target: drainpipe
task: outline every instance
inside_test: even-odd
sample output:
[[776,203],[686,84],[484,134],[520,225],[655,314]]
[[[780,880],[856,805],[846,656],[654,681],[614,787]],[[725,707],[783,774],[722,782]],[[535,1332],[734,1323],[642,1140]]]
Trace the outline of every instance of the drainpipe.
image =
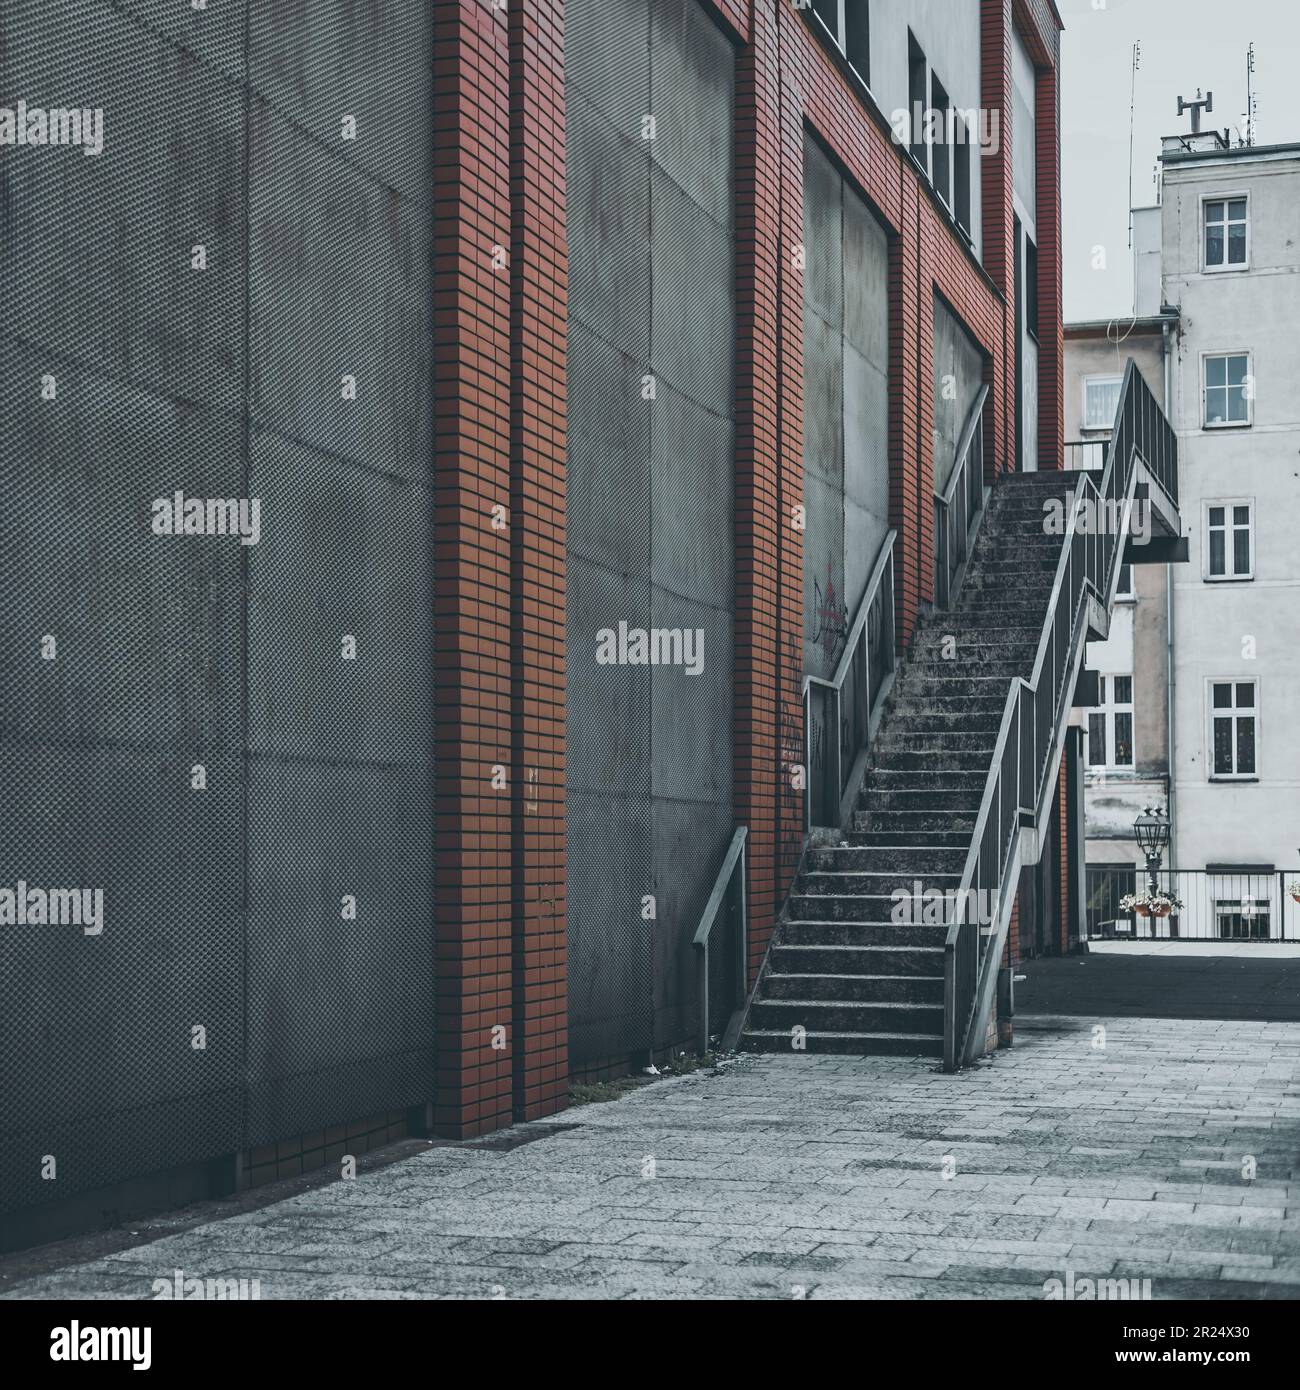
[[[1171,869],[1178,866],[1176,809],[1175,804],[1175,765],[1174,760],[1175,706],[1174,621],[1174,566],[1167,564],[1165,568],[1166,576],[1166,608],[1167,720],[1166,740],[1167,756],[1167,813],[1170,826],[1169,852]],[[1164,392],[1163,408],[1167,419],[1171,419],[1171,323],[1166,320],[1162,325]]]

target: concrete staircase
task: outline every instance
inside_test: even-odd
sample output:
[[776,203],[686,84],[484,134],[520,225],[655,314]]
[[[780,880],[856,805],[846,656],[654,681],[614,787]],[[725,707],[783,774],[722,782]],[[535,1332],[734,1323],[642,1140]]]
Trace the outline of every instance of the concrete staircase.
[[1012,676],[1031,676],[1064,539],[1045,530],[1044,503],[1078,483],[1075,473],[1046,472],[1003,477],[993,488],[957,603],[952,609],[927,615],[915,635],[910,655],[901,663],[867,764],[847,845],[809,849],[760,975],[741,1041],[748,1049],[790,1051],[797,1027],[807,1051],[942,1056],[945,924],[916,911],[910,924],[892,921],[895,889],[956,890],[970,848]]

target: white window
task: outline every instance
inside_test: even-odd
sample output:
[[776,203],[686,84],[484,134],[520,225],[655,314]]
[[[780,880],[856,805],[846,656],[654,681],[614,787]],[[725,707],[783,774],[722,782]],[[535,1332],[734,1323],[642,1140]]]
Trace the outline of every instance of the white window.
[[1268,939],[1270,935],[1271,904],[1268,897],[1243,897],[1239,898],[1215,898],[1214,903],[1216,933],[1219,939]]
[[1249,499],[1224,499],[1207,501],[1204,508],[1205,528],[1203,577],[1207,580],[1253,579],[1254,540],[1253,533],[1253,502]]
[[1254,680],[1211,680],[1209,684],[1209,732],[1208,761],[1212,779],[1256,778],[1258,762],[1258,682]]
[[1136,598],[1133,577],[1133,567],[1129,564],[1122,564],[1120,570],[1116,595],[1117,600],[1135,602]]
[[1254,392],[1249,353],[1232,353],[1228,354],[1206,354],[1203,359],[1203,423],[1206,428],[1247,425],[1251,423],[1251,414]]
[[1089,767],[1115,769],[1134,767],[1133,748],[1133,681],[1131,675],[1098,676],[1100,705],[1087,713],[1087,763]]
[[1093,376],[1084,378],[1083,419],[1082,428],[1086,430],[1111,430],[1113,427],[1123,380],[1122,376]]
[[1204,230],[1203,245],[1204,269],[1208,272],[1246,269],[1249,262],[1249,228],[1248,199],[1244,194],[1239,196],[1208,198],[1202,201]]

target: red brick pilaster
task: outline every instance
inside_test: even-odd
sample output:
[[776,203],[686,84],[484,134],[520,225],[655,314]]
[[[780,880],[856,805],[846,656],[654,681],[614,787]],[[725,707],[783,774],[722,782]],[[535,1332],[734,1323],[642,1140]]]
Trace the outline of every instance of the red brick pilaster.
[[[751,977],[762,961],[779,906],[778,823],[783,799],[780,784],[787,752],[778,734],[782,655],[778,647],[778,549],[785,544],[797,552],[799,539],[787,511],[778,511],[778,472],[781,384],[772,366],[778,360],[781,281],[780,109],[776,17],[769,4],[752,6],[748,42],[739,54],[736,73],[736,283],[737,329],[736,400],[734,694],[734,800],[737,822],[748,826],[747,884],[750,930],[748,946]],[[798,746],[801,723],[780,729]]]
[[[434,0],[434,187],[436,663],[437,715],[437,1125],[445,1133],[470,1136],[511,1120],[511,791],[493,788],[493,768],[510,771],[510,539],[491,525],[493,506],[510,506],[510,277],[495,249],[510,247],[508,60],[505,11],[493,11],[486,0]],[[493,1048],[496,1026],[505,1028],[506,1048]]]
[[991,482],[996,473],[1014,467],[1015,452],[1014,364],[1015,358],[1014,239],[1011,142],[1013,138],[1011,88],[1011,0],[982,0],[981,25],[981,104],[998,123],[997,151],[984,151],[981,163],[983,266],[1005,300],[997,331],[1001,350],[995,355],[991,371],[989,448],[985,452],[985,475]]
[[567,275],[564,48],[564,0],[510,0],[508,11],[510,74],[510,429],[511,679],[512,713],[513,1081],[515,1118],[530,1119],[564,1108],[568,1087],[566,962],[565,725],[565,534]]
[[1036,226],[1037,232],[1039,321],[1037,327],[1039,349],[1038,372],[1038,460],[1040,469],[1064,468],[1063,445],[1064,401],[1063,356],[1062,243],[1058,73],[1054,68],[1039,68],[1036,84]]

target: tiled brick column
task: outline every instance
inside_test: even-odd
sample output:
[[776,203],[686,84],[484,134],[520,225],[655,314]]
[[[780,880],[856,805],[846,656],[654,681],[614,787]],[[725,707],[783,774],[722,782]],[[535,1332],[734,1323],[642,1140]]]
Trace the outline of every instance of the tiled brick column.
[[1061,189],[1059,149],[1059,78],[1055,68],[1043,68],[1038,71],[1036,86],[1037,179],[1038,319],[1038,452],[1040,469],[1063,469],[1064,409]]
[[565,210],[564,0],[509,0],[511,265],[510,361],[511,405],[511,654],[513,833],[513,1019],[514,1107],[516,1118],[532,1119],[564,1107],[568,1084],[565,879],[565,532],[567,265]]
[[797,751],[801,724],[780,723],[779,699],[781,656],[778,644],[778,557],[792,523],[788,511],[779,511],[778,459],[782,409],[780,381],[774,367],[783,348],[779,340],[782,246],[779,109],[776,15],[769,4],[752,8],[749,40],[738,56],[736,76],[736,302],[737,306],[734,690],[734,799],[737,822],[748,826],[747,888],[750,925],[748,948],[750,978],[760,965],[778,908],[778,820],[784,799],[780,784],[790,753],[777,733],[791,734]]
[[[493,768],[511,769],[511,544],[508,532],[492,528],[492,508],[510,505],[510,278],[494,250],[511,242],[507,89],[508,63],[506,15],[481,0],[435,0],[434,100],[435,104],[435,479],[438,827],[437,832],[438,1094],[434,1120],[441,1132],[471,1135],[509,1123],[512,1115],[511,1000],[511,790],[493,790]],[[492,1047],[497,1026],[506,1028],[506,1047]]]

